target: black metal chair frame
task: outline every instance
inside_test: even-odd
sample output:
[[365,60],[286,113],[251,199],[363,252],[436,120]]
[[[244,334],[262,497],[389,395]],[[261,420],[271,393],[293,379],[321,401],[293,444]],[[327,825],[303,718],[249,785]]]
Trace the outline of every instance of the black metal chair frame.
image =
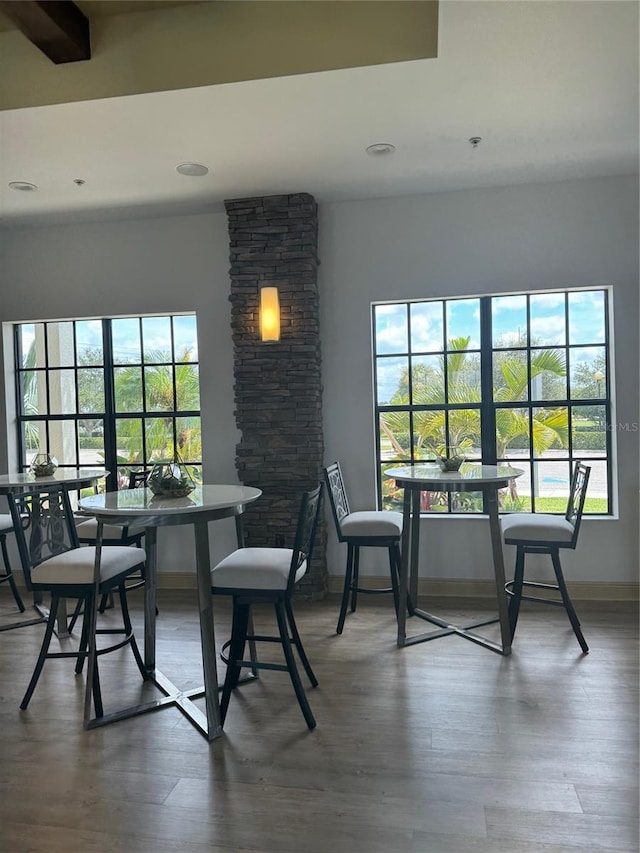
[[[98,657],[130,644],[138,668],[144,680],[148,678],[134,635],[128,609],[125,582],[133,569],[128,569],[100,583],[98,577],[101,543],[101,523],[98,532],[94,578],[91,583],[67,584],[40,583],[32,580],[31,570],[52,556],[80,547],[67,487],[62,484],[35,491],[25,491],[10,497],[10,507],[18,548],[28,590],[51,593],[51,604],[46,628],[38,658],[29,684],[20,705],[22,711],[27,708],[47,659],[58,658],[76,658],[75,674],[82,673],[84,659],[88,660],[87,688],[84,716],[85,728],[90,723],[92,697],[96,719],[104,714],[97,661]],[[83,604],[84,619],[78,651],[49,652],[60,601],[66,598],[77,599]],[[123,621],[123,628],[97,628],[97,598],[114,590],[118,591]],[[123,640],[98,650],[96,642],[97,635],[124,635]],[[30,538],[29,544],[26,537],[28,531]]]
[[[513,640],[516,628],[522,600],[557,606],[564,607],[574,632],[583,652],[588,654],[589,648],[583,635],[577,615],[566,586],[559,557],[559,549],[576,549],[591,468],[578,461],[574,469],[565,518],[573,527],[572,539],[566,542],[530,540],[509,537],[506,530],[504,540],[506,544],[515,545],[517,549],[514,578],[504,586],[509,598],[508,608],[511,636]],[[526,553],[537,553],[548,554],[551,558],[557,584],[528,581],[524,581],[524,571],[525,557]],[[523,594],[526,588],[560,592],[559,598]]]
[[[288,672],[300,707],[309,729],[313,729],[317,724],[308,702],[300,677],[293,652],[295,648],[312,687],[318,687],[318,682],[304,650],[295,620],[291,603],[294,590],[296,573],[304,561],[310,564],[319,516],[321,510],[322,484],[319,484],[314,490],[304,493],[300,507],[288,580],[286,588],[272,590],[225,587],[212,587],[212,594],[232,596],[233,603],[232,628],[228,651],[228,664],[220,702],[221,722],[225,720],[232,692],[239,683],[242,667],[254,671],[262,669]],[[252,629],[251,614],[252,604],[273,603],[279,632],[277,636],[255,634]],[[245,643],[280,643],[284,653],[286,664],[258,661],[252,654],[250,659],[244,659]]]
[[[347,543],[347,559],[341,604],[336,633],[342,634],[350,598],[350,612],[356,612],[358,594],[375,595],[392,593],[397,616],[399,604],[399,575],[401,568],[401,554],[400,550],[401,532],[396,536],[351,536],[342,534],[341,521],[351,513],[340,465],[337,461],[324,468],[325,481],[339,543]],[[359,573],[360,547],[384,547],[388,549],[391,586],[382,588],[369,588],[359,586]]]
[[0,584],[8,582],[17,606],[20,612],[25,612],[25,607],[16,584],[10,561],[6,541],[7,534],[13,533],[13,527],[0,529],[0,548],[2,552],[4,567],[4,573],[0,575]]

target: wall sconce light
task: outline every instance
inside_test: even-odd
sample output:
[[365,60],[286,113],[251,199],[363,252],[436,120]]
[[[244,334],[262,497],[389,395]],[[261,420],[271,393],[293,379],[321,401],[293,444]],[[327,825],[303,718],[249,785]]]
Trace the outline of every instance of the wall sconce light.
[[280,341],[280,313],[278,287],[272,286],[266,286],[261,288],[260,293],[260,333],[262,341]]

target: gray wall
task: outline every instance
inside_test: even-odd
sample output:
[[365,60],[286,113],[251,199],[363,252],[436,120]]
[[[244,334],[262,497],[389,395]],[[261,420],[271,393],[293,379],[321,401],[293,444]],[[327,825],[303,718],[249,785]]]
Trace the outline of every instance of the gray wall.
[[[638,183],[636,177],[475,190],[368,202],[329,205],[321,208],[320,235],[323,358],[325,382],[325,443],[327,460],[341,458],[353,510],[372,506],[375,492],[373,420],[371,397],[370,303],[376,300],[487,293],[613,284],[615,323],[615,382],[618,422],[638,425]],[[618,467],[620,520],[585,520],[578,553],[563,558],[573,580],[638,581],[638,432],[617,431],[618,450],[626,462]],[[487,578],[491,564],[486,520],[439,518],[424,519],[422,543],[424,572],[432,577]],[[379,556],[372,552],[367,565]]]
[[[320,286],[326,460],[341,459],[353,509],[373,507],[375,495],[371,370],[370,302],[374,300],[612,284],[614,289],[617,422],[638,424],[638,194],[636,177],[509,187],[320,206]],[[7,230],[0,232],[0,322],[26,320],[194,310],[198,313],[205,478],[210,481],[236,481],[234,461],[237,434],[234,421],[226,216],[215,214]],[[638,433],[618,430],[615,438],[626,463],[618,466],[620,519],[586,520],[578,553],[566,559],[572,578],[585,581],[638,581]],[[423,521],[424,575],[482,580],[491,576],[486,520],[437,518]],[[187,531],[161,530],[161,571],[179,571],[192,561],[192,545]],[[328,546],[329,573],[341,574],[346,554],[331,533]],[[233,546],[233,531],[221,523],[214,528],[214,557]],[[0,469],[6,470],[14,437],[0,422]],[[361,571],[367,574],[386,572],[383,557],[371,550]]]

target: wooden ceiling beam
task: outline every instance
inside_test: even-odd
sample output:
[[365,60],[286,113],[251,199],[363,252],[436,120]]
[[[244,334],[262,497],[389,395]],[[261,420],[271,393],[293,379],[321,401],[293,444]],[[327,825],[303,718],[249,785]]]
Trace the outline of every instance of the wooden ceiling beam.
[[87,60],[91,58],[89,21],[72,0],[0,0],[0,9],[34,45],[56,64]]

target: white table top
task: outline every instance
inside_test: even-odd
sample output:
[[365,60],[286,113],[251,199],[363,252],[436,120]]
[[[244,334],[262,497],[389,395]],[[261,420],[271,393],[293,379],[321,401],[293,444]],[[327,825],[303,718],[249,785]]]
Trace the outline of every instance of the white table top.
[[109,473],[106,469],[64,468],[59,468],[50,476],[35,477],[31,472],[17,472],[0,475],[0,494],[4,494],[16,488],[42,487],[54,484],[64,483],[70,486],[77,486],[90,485],[99,479],[107,477]]
[[499,488],[525,473],[522,469],[513,468],[507,465],[487,465],[471,462],[464,462],[459,471],[451,471],[443,472],[436,463],[426,463],[413,466],[405,466],[388,469],[384,472],[387,477],[396,480],[397,485],[406,487],[419,486],[426,490],[439,491],[469,491],[482,490],[482,486],[491,486]]
[[79,513],[102,519],[111,519],[124,517],[149,519],[157,517],[196,515],[207,512],[243,506],[254,501],[262,495],[261,490],[252,487],[222,484],[200,485],[186,497],[177,498],[156,497],[148,488],[128,489],[83,497],[79,503]]

